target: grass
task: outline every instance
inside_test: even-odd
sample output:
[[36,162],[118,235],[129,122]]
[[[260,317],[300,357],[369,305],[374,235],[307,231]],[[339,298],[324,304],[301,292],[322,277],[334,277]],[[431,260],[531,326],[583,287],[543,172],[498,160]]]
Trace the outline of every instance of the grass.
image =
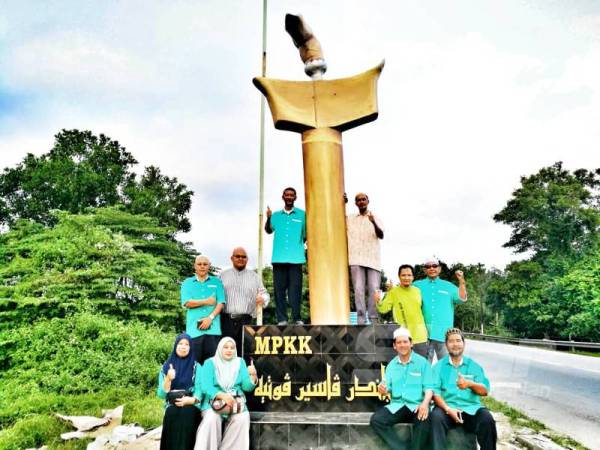
[[[69,415],[90,415],[101,416],[101,410],[114,408],[120,404],[124,404],[124,411],[123,424],[136,423],[147,429],[154,428],[161,424],[163,415],[163,402],[152,393],[142,396],[134,394],[134,398],[129,401],[123,392],[117,397],[117,391],[111,390],[104,393],[84,396],[65,396],[64,405],[68,405],[65,410],[40,413],[31,413],[18,420],[12,425],[0,431],[0,450],[21,450],[27,448],[38,448],[43,445],[47,445],[49,450],[63,449],[68,450],[85,450],[90,439],[73,440],[65,442],[60,438],[60,434],[74,430],[70,425],[57,418],[53,413],[58,412]],[[83,409],[75,404],[81,403],[85,405]]]
[[552,432],[549,433],[547,428],[540,422],[527,416],[521,412],[511,407],[505,403],[495,399],[492,397],[483,397],[483,403],[489,410],[502,413],[507,416],[511,425],[519,427],[526,427],[538,432],[544,431],[549,438],[556,443],[562,446],[576,450],[589,450],[588,448],[569,437]]

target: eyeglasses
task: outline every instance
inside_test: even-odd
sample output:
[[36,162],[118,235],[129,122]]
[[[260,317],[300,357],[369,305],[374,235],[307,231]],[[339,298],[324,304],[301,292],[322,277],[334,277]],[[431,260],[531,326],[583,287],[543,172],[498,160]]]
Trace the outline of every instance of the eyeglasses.
[[428,264],[424,265],[424,268],[427,269],[433,268],[437,268],[440,266],[437,264]]
[[233,256],[234,258],[245,259],[247,258],[247,255],[236,255],[234,254]]

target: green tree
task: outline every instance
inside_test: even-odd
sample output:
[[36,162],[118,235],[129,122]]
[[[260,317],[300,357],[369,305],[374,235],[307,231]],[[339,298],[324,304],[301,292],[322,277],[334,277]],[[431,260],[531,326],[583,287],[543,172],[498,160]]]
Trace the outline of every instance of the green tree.
[[0,176],[0,224],[13,226],[19,218],[28,219],[50,225],[54,218],[51,211],[55,209],[78,213],[89,207],[102,207],[123,204],[133,213],[143,213],[157,218],[160,225],[173,227],[177,231],[190,231],[190,223],[186,216],[190,209],[192,192],[174,178],[164,177],[156,167],[149,166],[138,181],[132,168],[138,161],[118,142],[102,134],[96,136],[89,131],[63,130],[55,136],[54,145],[48,153],[38,156],[29,153],[20,164],[13,168],[6,168]]
[[600,245],[597,244],[592,248],[569,269],[565,275],[554,280],[546,292],[551,304],[555,305],[554,317],[556,322],[562,326],[557,326],[556,335],[566,339],[589,340],[600,343]]
[[178,285],[183,273],[190,274],[192,248],[173,239],[172,229],[159,226],[155,220],[146,216],[133,215],[115,208],[89,210],[86,214],[54,213],[54,227],[47,227],[31,221],[19,220],[8,233],[0,234],[0,322],[4,328],[22,323],[30,323],[42,317],[63,317],[70,312],[89,309],[126,319],[136,318],[148,322],[153,322],[172,330],[180,329],[183,323]]
[[489,290],[489,301],[501,309],[504,325],[520,336],[562,338],[570,336],[590,337],[595,334],[583,322],[600,323],[593,316],[598,313],[597,291],[591,287],[600,282],[595,272],[587,269],[594,266],[592,258],[597,257],[598,235],[600,223],[600,169],[591,170],[581,169],[570,172],[564,169],[561,162],[542,169],[536,174],[521,178],[521,184],[503,209],[493,219],[513,227],[511,236],[505,247],[513,248],[517,253],[530,252],[530,257],[525,260],[511,263],[502,275],[494,279]]
[[191,191],[187,190],[186,186],[178,182],[177,178],[172,178],[162,175],[159,168],[153,166],[148,166],[138,182],[131,177],[124,190],[124,202],[128,211],[134,214],[144,214],[151,213],[151,216],[158,219],[159,224],[173,227],[181,231],[188,231],[192,228],[187,215],[191,207]]
[[514,191],[511,198],[503,209],[494,216],[494,220],[508,225],[513,228],[509,241],[504,244],[505,247],[512,248],[518,253],[530,251],[539,256],[551,253],[565,255],[570,255],[585,248],[591,238],[595,239],[600,223],[600,168],[593,171],[582,169],[576,170],[572,173],[564,169],[560,161],[553,165],[542,169],[536,174],[526,177],[521,177],[521,187]]

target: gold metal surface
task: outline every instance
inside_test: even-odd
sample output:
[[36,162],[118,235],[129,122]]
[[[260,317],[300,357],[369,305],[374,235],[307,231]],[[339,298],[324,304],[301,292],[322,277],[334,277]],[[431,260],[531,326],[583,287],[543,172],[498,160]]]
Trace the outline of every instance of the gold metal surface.
[[347,241],[343,196],[344,190],[344,176],[341,132],[375,120],[378,114],[377,105],[377,80],[383,68],[383,62],[376,67],[357,76],[335,80],[314,80],[306,82],[279,80],[258,77],[253,79],[253,83],[266,97],[277,129],[302,133],[307,229],[308,264],[311,325],[333,325],[348,324],[350,310]]
[[347,244],[347,239],[343,196],[344,190],[343,160],[341,132],[330,128],[319,128],[302,133],[302,140],[306,207],[310,312],[311,324],[348,324],[350,311]]
[[259,77],[253,78],[253,83],[266,96],[273,118],[274,124],[276,129],[299,132],[314,128],[333,128],[342,131],[376,120],[378,114],[377,105],[377,81],[384,65],[383,61],[376,67],[356,76],[342,79],[330,80],[296,81],[281,80]]

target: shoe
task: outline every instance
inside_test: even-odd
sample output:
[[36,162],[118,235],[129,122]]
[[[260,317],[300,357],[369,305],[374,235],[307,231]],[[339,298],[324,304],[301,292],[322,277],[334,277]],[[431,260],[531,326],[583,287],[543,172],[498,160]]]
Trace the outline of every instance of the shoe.
[[302,320],[298,320],[294,323],[297,325],[304,325],[304,322]]
[[288,325],[288,322],[286,321],[281,321],[276,324],[279,326],[284,326]]

